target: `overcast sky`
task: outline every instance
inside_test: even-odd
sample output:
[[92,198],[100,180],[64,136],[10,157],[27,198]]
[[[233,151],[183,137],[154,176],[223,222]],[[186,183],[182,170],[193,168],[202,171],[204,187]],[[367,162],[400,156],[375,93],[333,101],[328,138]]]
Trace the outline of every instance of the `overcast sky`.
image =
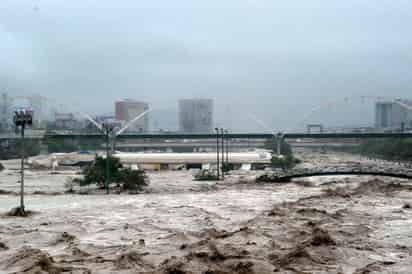
[[[204,1],[182,0],[153,0],[147,1],[121,0],[0,0],[0,91],[6,91],[12,95],[27,95],[35,93],[50,97],[71,107],[95,114],[113,112],[113,100],[128,98],[148,101],[155,110],[151,117],[161,127],[174,128],[177,118],[177,99],[184,97],[210,97],[216,100],[216,122],[229,127],[246,130],[263,129],[251,116],[263,120],[269,128],[284,129],[296,127],[315,106],[325,106],[307,119],[332,125],[343,125],[373,123],[373,106],[371,101],[362,102],[357,98],[362,95],[410,98],[412,83],[412,1],[408,0],[304,0],[212,0]],[[348,103],[344,101],[345,96],[351,98]]]

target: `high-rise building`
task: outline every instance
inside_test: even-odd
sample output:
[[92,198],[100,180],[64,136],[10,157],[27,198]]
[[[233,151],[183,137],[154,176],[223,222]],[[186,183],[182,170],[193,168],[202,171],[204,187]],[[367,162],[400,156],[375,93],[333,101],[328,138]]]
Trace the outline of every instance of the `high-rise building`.
[[391,129],[399,129],[403,127],[412,128],[412,102],[398,99],[393,101],[380,101],[375,104],[375,126],[382,129],[386,128]]
[[55,119],[52,126],[56,129],[77,129],[82,127],[82,123],[76,119],[74,114],[72,113],[60,113],[56,112],[54,116],[55,116]]
[[5,129],[9,127],[11,125],[12,107],[12,100],[8,95],[7,93],[3,93],[1,96],[0,101],[0,127],[1,129]]
[[[131,99],[127,99],[115,102],[115,119],[126,123],[132,120],[141,114],[149,109],[149,105],[147,103],[133,100]],[[135,122],[129,127],[129,131],[140,132],[144,132],[148,131],[149,119],[147,113],[145,116]]]
[[179,129],[181,132],[194,133],[210,133],[213,129],[213,99],[183,99],[179,101]]

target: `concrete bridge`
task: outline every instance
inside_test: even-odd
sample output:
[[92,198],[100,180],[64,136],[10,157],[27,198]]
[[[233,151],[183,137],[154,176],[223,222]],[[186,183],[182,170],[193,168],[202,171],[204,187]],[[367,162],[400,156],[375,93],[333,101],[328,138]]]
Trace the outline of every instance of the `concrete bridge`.
[[329,176],[349,176],[353,175],[362,176],[376,176],[389,177],[412,180],[412,169],[406,166],[397,168],[377,167],[373,168],[369,167],[364,168],[360,167],[327,167],[316,169],[293,169],[285,171],[277,171],[260,176],[257,180],[260,182],[288,182],[294,179],[310,177]]
[[[216,140],[212,140],[208,142],[180,142],[176,141],[172,142],[122,142],[116,144],[116,149],[123,151],[137,151],[145,149],[176,149],[187,148],[195,151],[202,149],[209,151],[214,151],[216,148]],[[298,142],[294,140],[287,141],[292,147],[297,148],[311,148],[334,147],[352,147],[356,146],[360,144],[359,140],[352,141],[338,140],[333,141],[327,140],[323,141],[319,140],[315,140],[309,141],[303,140]],[[234,140],[230,142],[230,150],[240,149],[263,148],[265,144],[264,140],[254,140],[246,141]],[[104,148],[106,144],[101,144],[101,147]]]
[[[376,138],[405,138],[407,137],[412,138],[412,133],[406,133],[281,133],[279,136],[284,139],[353,139]],[[168,140],[185,139],[189,140],[216,139],[216,134],[195,134],[173,133],[174,134],[165,133],[163,134],[123,134],[116,137],[117,139],[122,140],[144,139],[145,140]],[[30,134],[29,130],[26,134],[26,138],[41,139],[102,139],[105,137],[101,134],[83,134],[66,132],[62,133],[47,133],[43,131],[34,131]],[[224,136],[231,139],[271,139],[277,136],[273,134],[269,133],[229,133]],[[18,134],[9,133],[5,134],[0,134],[0,139],[17,139],[21,137]]]

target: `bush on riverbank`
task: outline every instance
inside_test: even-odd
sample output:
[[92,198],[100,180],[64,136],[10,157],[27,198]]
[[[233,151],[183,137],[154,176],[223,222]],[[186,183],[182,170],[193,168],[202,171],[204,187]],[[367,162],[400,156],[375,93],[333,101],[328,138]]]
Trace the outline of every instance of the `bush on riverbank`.
[[[109,171],[110,180],[111,184],[115,184],[121,190],[126,191],[137,192],[143,189],[147,184],[147,176],[143,170],[133,170],[129,168],[124,168],[119,159],[114,157],[109,157]],[[106,177],[107,177],[106,162],[106,158],[101,157],[97,156],[92,164],[84,169],[83,173],[84,175],[84,179],[80,180],[80,185],[84,186],[92,184],[95,184],[102,189],[105,187]]]
[[[300,160],[294,157],[292,149],[290,145],[283,139],[281,141],[281,155],[276,155],[274,152],[272,157],[271,162],[272,167],[276,168],[280,168],[284,170],[292,168],[297,164],[301,162]],[[276,138],[268,140],[265,143],[265,149],[272,150],[272,151],[277,149],[277,142]]]
[[[281,154],[286,156],[289,155],[293,155],[293,152],[291,147],[283,138],[281,141]],[[276,152],[277,148],[277,138],[271,138],[273,139],[268,139],[265,141],[264,148],[268,150],[273,150],[271,151]]]
[[274,154],[271,161],[272,167],[276,168],[280,168],[284,170],[290,169],[294,167],[295,165],[300,163],[301,161],[293,156],[294,155],[285,155],[287,156],[281,155],[279,156]]
[[133,170],[129,168],[128,168],[121,170],[121,171],[119,175],[121,176],[120,180],[122,189],[136,193],[139,191],[143,190],[144,187],[147,186],[147,177],[144,171],[142,170]]

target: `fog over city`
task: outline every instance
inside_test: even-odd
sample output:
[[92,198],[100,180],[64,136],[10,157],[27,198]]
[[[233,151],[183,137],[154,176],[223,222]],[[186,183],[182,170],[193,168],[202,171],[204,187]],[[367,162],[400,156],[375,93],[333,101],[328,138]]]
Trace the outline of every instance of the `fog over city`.
[[362,273],[411,274],[412,264],[412,0],[149,0],[0,0],[0,273],[197,274],[281,274],[300,273],[357,274]]
[[0,92],[8,92],[11,96],[38,94],[55,99],[70,108],[94,114],[113,113],[114,100],[129,98],[148,102],[154,110],[151,114],[151,123],[156,122],[159,128],[177,128],[177,99],[202,97],[215,99],[215,122],[234,129],[255,131],[263,128],[250,116],[261,118],[270,128],[285,129],[296,127],[312,109],[332,101],[337,103],[311,115],[310,120],[336,126],[373,124],[373,102],[360,100],[360,96],[385,96],[409,98],[412,86],[411,67],[412,63],[410,27],[412,23],[412,2],[404,0],[394,1],[349,0],[345,1],[272,1],[264,0],[190,1],[186,0],[168,1],[36,0],[1,0],[0,8]]

